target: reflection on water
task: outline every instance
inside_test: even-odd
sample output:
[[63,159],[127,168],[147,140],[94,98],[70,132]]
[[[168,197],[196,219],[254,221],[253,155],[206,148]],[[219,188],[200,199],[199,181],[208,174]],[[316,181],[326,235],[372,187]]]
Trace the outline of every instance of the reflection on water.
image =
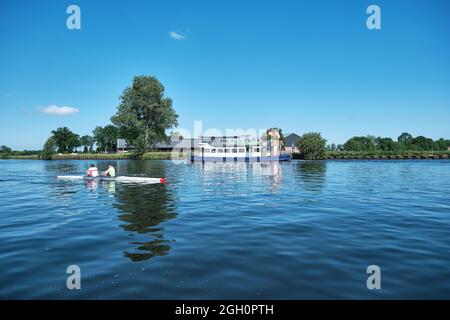
[[93,191],[97,189],[98,187],[98,181],[95,179],[88,179],[90,180],[85,180],[85,184],[87,189],[91,191]]
[[326,179],[327,163],[326,161],[299,161],[295,164],[298,170],[298,176],[302,182],[303,186],[306,191],[316,192],[320,192],[324,187],[326,183]]
[[85,185],[88,190],[93,191],[97,190],[99,186],[105,189],[109,193],[114,194],[116,190],[116,181],[107,181],[103,180],[89,179],[90,180],[85,180]]
[[[133,239],[129,244],[135,248],[123,252],[124,256],[134,261],[144,261],[156,256],[163,256],[168,254],[172,240],[164,239],[164,229],[161,225],[164,221],[174,218],[176,215],[168,204],[173,201],[171,193],[161,184],[133,184],[93,179],[80,181],[67,181],[59,183],[54,191],[57,198],[65,197],[69,200],[77,193],[81,191],[80,185],[84,184],[91,197],[100,200],[105,197],[113,197],[115,201],[107,200],[108,205],[111,205],[119,210],[118,218],[124,222],[121,226]],[[96,161],[96,166],[102,171],[110,163],[114,165],[119,175],[159,176],[164,176],[164,168],[160,163],[144,161],[126,161],[116,162]],[[81,174],[88,163],[68,162],[49,162],[46,166],[46,170],[56,174]]]
[[220,162],[215,163],[213,162],[206,162],[202,163],[195,163],[191,165],[201,166],[202,170],[202,176],[204,181],[211,181],[218,178],[216,177],[221,174],[224,179],[234,182],[252,183],[253,179],[259,179],[268,180],[263,183],[269,187],[268,190],[275,191],[281,186],[283,177],[282,173],[281,164],[278,162]]
[[262,174],[268,176],[270,181],[271,191],[273,192],[277,189],[282,185],[282,173],[281,166],[279,162],[271,162],[269,163],[261,163],[262,170]]
[[[167,255],[170,249],[169,243],[173,241],[164,239],[164,229],[160,224],[165,221],[174,218],[176,215],[168,205],[171,200],[171,195],[162,184],[146,185],[122,184],[116,189],[115,196],[117,201],[114,206],[123,212],[119,217],[125,223],[120,226],[126,231],[144,236],[142,241],[134,241],[129,243],[138,247],[133,251],[125,251],[124,255],[134,261],[142,261],[147,260],[155,256],[160,256]],[[147,240],[150,236],[151,240]]]

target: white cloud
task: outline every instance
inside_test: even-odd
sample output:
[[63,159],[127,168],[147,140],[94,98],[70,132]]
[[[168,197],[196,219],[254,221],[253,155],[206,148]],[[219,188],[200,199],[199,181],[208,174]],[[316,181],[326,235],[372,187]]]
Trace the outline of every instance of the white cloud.
[[79,110],[80,109],[67,106],[63,106],[49,105],[49,106],[41,108],[40,109],[41,112],[46,114],[55,115],[70,115],[75,114],[79,112]]
[[187,39],[187,37],[174,31],[170,31],[169,34],[170,37],[176,40],[183,40]]

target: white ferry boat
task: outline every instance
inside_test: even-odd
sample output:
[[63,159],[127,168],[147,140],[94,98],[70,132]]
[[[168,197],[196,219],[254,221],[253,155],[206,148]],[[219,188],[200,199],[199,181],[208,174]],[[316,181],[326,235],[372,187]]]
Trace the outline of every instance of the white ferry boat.
[[254,162],[277,161],[290,161],[291,158],[289,154],[281,153],[279,140],[276,139],[272,140],[253,140],[248,136],[235,136],[213,137],[206,137],[201,137],[202,142],[196,146],[190,156],[190,160],[194,162],[200,161],[205,162]]

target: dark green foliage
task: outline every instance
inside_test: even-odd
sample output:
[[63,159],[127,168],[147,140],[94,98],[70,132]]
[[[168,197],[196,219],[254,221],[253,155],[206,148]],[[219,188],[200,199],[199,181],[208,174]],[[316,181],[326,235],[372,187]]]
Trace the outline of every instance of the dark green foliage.
[[8,159],[12,152],[12,149],[4,145],[0,147],[0,159]]
[[75,149],[81,145],[80,142],[79,136],[71,131],[66,127],[62,127],[52,131],[52,136],[54,140],[58,152],[61,153],[73,152]]
[[314,133],[310,132],[312,133],[307,133],[300,137],[297,146],[300,152],[299,155],[301,159],[308,160],[318,160],[325,159],[326,153],[325,155],[326,149],[326,140],[322,138],[320,133]]
[[56,149],[56,145],[54,137],[53,136],[49,138],[48,138],[39,156],[41,160],[50,160],[52,159],[52,155],[55,153]]
[[450,140],[442,139],[442,138],[434,142],[433,139],[422,136],[414,137],[408,133],[402,133],[398,138],[396,143],[390,138],[382,137],[374,138],[373,136],[359,137],[351,137],[343,146],[344,151],[354,152],[391,151],[446,151],[450,146]]
[[119,136],[119,131],[117,127],[113,125],[108,125],[104,127],[97,126],[93,132],[94,138],[97,144],[97,151],[106,152],[115,152],[117,145],[117,140]]
[[172,107],[172,100],[164,96],[164,87],[155,77],[147,76],[138,76],[133,79],[132,86],[125,89],[121,97],[121,101],[116,114],[110,119],[119,129],[120,136],[124,138],[129,146],[133,147],[135,156],[140,159],[146,151],[157,143],[170,140],[165,133],[166,130],[177,126],[177,120],[178,116]]
[[413,138],[414,137],[410,134],[405,132],[399,136],[397,140],[399,144],[408,145],[410,143]]
[[367,136],[354,137],[348,140],[344,145],[344,150],[349,151],[371,151],[376,149],[375,137],[369,135]]

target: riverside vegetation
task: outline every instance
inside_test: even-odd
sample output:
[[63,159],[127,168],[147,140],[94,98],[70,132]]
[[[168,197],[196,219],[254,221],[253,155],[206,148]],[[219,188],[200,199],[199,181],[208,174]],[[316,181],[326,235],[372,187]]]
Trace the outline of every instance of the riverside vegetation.
[[[313,160],[334,159],[450,159],[450,140],[440,139],[435,141],[421,136],[415,138],[407,133],[400,134],[396,142],[389,138],[374,138],[373,136],[357,137],[350,138],[344,145],[326,145],[326,140],[318,133],[306,133],[299,139],[297,147],[301,152],[292,154],[293,159]],[[66,160],[111,160],[136,159],[136,155],[132,153],[114,153],[115,145],[111,136],[99,141],[96,154],[90,145],[84,146],[84,152],[73,153],[76,143],[71,146],[65,143],[57,147],[59,139],[58,135],[75,135],[66,128],[58,128],[47,142],[42,151],[14,151],[6,146],[0,146],[0,159],[43,159]],[[172,152],[156,152],[150,150],[141,155],[138,159],[152,160],[172,159]],[[97,127],[95,137],[99,137],[99,132],[104,132],[102,127]],[[182,159],[186,157],[185,152],[176,156]],[[115,131],[110,128],[107,131],[113,135]],[[69,137],[69,142],[77,140]],[[56,154],[55,150],[64,151]],[[50,144],[51,151],[47,151]],[[72,150],[71,154],[66,150]],[[89,139],[89,144],[93,140]]]
[[[173,108],[171,98],[164,96],[164,87],[154,76],[135,76],[131,86],[124,89],[116,113],[111,118],[111,123],[103,127],[97,126],[93,131],[93,135],[80,136],[66,127],[61,127],[52,131],[41,151],[14,151],[6,146],[0,146],[0,159],[41,159],[45,160],[60,159],[84,159],[88,160],[115,159],[171,159],[171,152],[154,152],[156,143],[167,142],[171,139],[166,134],[167,130],[174,128],[178,125],[178,115]],[[293,153],[291,158],[309,160],[336,159],[365,159],[378,158],[382,159],[417,158],[450,158],[450,140],[443,138],[436,140],[422,136],[413,137],[410,133],[402,133],[395,141],[389,137],[362,136],[352,137],[342,145],[329,144],[317,131],[303,134],[299,139],[297,145],[299,153]],[[132,151],[128,153],[115,153],[117,148],[117,141],[119,137],[123,138]],[[282,129],[278,128],[273,128],[268,130],[276,129],[283,141]]]

